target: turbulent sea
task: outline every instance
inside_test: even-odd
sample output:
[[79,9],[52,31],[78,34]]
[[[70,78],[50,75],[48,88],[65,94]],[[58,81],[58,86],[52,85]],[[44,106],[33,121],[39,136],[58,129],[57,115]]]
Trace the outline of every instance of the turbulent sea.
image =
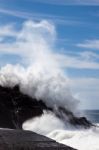
[[86,110],[85,112],[84,110],[84,115],[92,122],[96,125],[98,126],[96,127],[94,127],[90,129],[84,130],[80,129],[82,130],[75,130],[77,129],[69,130],[58,130],[53,132],[49,134],[49,138],[50,137],[64,144],[66,144],[70,146],[78,149],[79,150],[99,150],[99,126],[98,128],[99,122],[99,110]]
[[[98,128],[99,122],[99,110],[86,110],[85,112],[84,110],[83,116],[86,116],[92,123],[96,125],[96,126],[89,129],[81,129],[70,127],[72,128],[63,128],[63,126],[53,117],[49,115],[46,115],[38,119],[38,118],[32,121],[28,122],[25,123],[23,127],[24,127],[25,130],[31,130],[37,132],[55,140],[58,142],[62,143],[77,149],[78,150],[99,150],[99,126]],[[46,122],[46,127],[44,123],[44,122]],[[46,121],[49,120],[48,122]]]

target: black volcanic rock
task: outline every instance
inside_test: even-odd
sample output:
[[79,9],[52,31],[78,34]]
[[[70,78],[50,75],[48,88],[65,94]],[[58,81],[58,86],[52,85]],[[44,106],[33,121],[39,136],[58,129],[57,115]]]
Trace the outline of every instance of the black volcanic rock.
[[84,117],[77,117],[71,112],[62,107],[59,107],[58,110],[58,114],[59,118],[61,118],[66,122],[68,119],[68,123],[69,123],[74,126],[78,128],[78,127],[82,127],[86,129],[92,127],[90,126],[95,126],[93,124]]
[[[91,127],[93,125],[84,117],[80,117],[82,118],[75,117],[73,113],[65,109],[66,108],[59,107],[57,112],[56,112],[51,108],[48,107],[43,101],[44,100],[39,100],[39,101],[34,98],[34,99],[26,95],[21,93],[18,86],[12,87],[14,88],[4,87],[0,86],[0,127],[4,128],[21,129],[22,127],[23,122],[26,121],[26,120],[34,117],[39,116],[43,114],[43,110],[50,111],[54,111],[52,112],[56,114],[55,115],[65,122],[67,121],[74,126],[78,126],[82,127],[87,128]],[[67,118],[69,119],[66,119]]]
[[12,89],[7,87],[1,87],[0,85],[0,127],[15,128],[21,128],[23,122],[32,117],[38,116],[42,114],[43,113],[43,109],[47,109],[45,105],[42,101],[38,102],[37,100],[33,99],[26,95],[20,93],[19,88],[20,87],[16,86]]
[[37,134],[33,132],[28,131],[16,130],[10,130],[6,129],[4,130],[0,130],[0,150],[76,150],[72,148],[62,144],[60,144],[55,141],[41,135]]
[[40,116],[43,112],[44,109],[47,110],[49,109],[41,100],[39,101],[21,93],[18,86],[13,87],[15,88],[4,87],[0,86],[0,127],[11,128],[13,129],[17,128],[21,128],[22,127],[22,123],[28,119],[36,116]]

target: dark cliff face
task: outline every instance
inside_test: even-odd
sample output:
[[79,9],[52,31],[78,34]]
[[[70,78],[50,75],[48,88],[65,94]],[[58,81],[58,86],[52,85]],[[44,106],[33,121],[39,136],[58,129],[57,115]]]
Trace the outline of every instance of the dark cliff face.
[[57,112],[56,112],[51,108],[50,108],[41,100],[37,101],[34,97],[34,99],[28,96],[21,93],[18,86],[16,86],[13,88],[4,87],[0,86],[0,127],[5,128],[10,128],[15,129],[22,128],[22,123],[28,119],[39,116],[43,114],[43,110],[49,111],[53,111],[53,114],[54,112],[56,116],[65,122],[67,122],[67,119],[65,118],[68,118],[68,123],[69,123],[76,127],[80,126],[81,127],[88,128],[92,126],[92,124],[84,117],[78,118],[73,115],[73,113],[65,109],[66,108],[59,107]]
[[23,122],[30,118],[34,117],[39,116],[42,114],[44,109],[48,109],[44,103],[40,100],[39,102],[35,99],[33,99],[28,96],[21,93],[20,94],[19,88],[20,87],[16,86],[12,89],[7,87],[1,87],[0,85],[0,127],[15,128],[21,128]]

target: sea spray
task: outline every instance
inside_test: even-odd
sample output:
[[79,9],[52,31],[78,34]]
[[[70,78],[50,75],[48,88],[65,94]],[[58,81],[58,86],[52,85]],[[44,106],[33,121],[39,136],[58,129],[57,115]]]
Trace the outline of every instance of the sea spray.
[[19,64],[13,65],[12,64],[8,64],[0,69],[0,84],[3,86],[7,86],[14,87],[17,83],[20,87],[21,92],[22,92],[38,100],[43,99],[45,103],[49,106],[53,107],[62,106],[69,110],[73,112],[75,112],[77,107],[78,101],[73,97],[69,88],[69,81],[60,64],[56,58],[57,53],[55,53],[55,45],[56,33],[55,26],[52,24],[46,21],[36,22],[31,21],[27,21],[23,23],[22,27],[15,36],[15,40],[12,44],[7,43],[6,46],[2,46],[2,50],[0,50],[1,52],[15,54],[20,56],[22,60]]
[[[23,23],[22,28],[17,32],[18,33],[13,35],[15,40],[11,43],[2,44],[2,49],[0,49],[1,54],[13,54],[18,56],[22,59],[21,60],[18,64],[14,65],[9,63],[0,69],[0,85],[10,87],[14,87],[15,85],[19,85],[20,89],[21,92],[27,94],[33,98],[35,98],[38,100],[42,99],[47,105],[47,106],[51,106],[53,109],[58,107],[61,106],[65,108],[74,113],[77,109],[78,102],[73,96],[71,93],[69,86],[69,80],[65,73],[64,73],[63,69],[61,65],[58,61],[56,56],[57,56],[55,44],[56,36],[55,26],[53,24],[44,20],[40,22],[27,21]],[[23,124],[23,129],[35,131],[57,140],[57,141],[68,144],[75,147],[75,148],[79,148],[83,150],[90,150],[92,148],[90,143],[85,146],[84,144],[86,141],[84,140],[86,135],[86,140],[90,141],[89,140],[89,135],[92,137],[93,133],[87,134],[90,130],[84,131],[72,131],[66,129],[68,129],[66,125],[63,121],[56,117],[54,113],[52,112],[44,112],[44,114],[40,117],[35,118],[27,121]],[[93,150],[94,150],[98,149],[97,144],[97,138],[95,143],[94,141],[93,144]],[[17,31],[16,30],[13,26],[13,30],[14,30]],[[94,137],[96,137],[96,133],[95,132]],[[90,145],[90,149],[89,148]]]

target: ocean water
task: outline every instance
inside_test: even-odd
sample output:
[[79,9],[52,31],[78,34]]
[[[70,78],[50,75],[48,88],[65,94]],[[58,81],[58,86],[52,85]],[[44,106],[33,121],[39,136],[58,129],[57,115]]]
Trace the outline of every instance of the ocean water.
[[98,122],[99,124],[99,110],[85,110],[84,113],[89,120],[92,120],[90,121],[97,124]]

